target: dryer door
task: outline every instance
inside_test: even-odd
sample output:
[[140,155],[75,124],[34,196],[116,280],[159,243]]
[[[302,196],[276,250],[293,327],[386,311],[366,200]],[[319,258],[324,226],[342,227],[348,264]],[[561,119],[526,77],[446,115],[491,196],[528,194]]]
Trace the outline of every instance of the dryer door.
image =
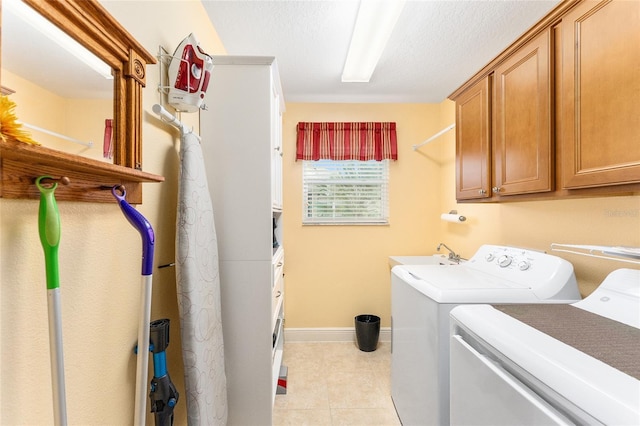
[[524,426],[555,425],[575,425],[573,423],[543,400],[530,389],[505,370],[500,365],[477,351],[459,335],[453,335],[451,339],[450,399],[451,417],[451,425],[469,425],[506,426],[519,425]]

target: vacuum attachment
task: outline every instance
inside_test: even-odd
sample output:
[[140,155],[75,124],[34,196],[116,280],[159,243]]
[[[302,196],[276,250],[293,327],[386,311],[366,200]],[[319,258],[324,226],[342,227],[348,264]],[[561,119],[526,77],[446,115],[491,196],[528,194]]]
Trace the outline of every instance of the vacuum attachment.
[[174,410],[179,398],[179,393],[171,380],[167,370],[166,359],[166,350],[169,344],[169,337],[170,319],[159,319],[150,323],[150,345],[149,350],[153,353],[154,369],[154,376],[151,382],[150,400],[151,410],[155,415],[155,426],[172,426],[174,418]]
[[170,84],[168,98],[168,103],[173,106],[176,110],[184,112],[196,112],[202,106],[210,78],[211,71],[213,68],[213,61],[212,57],[203,51],[193,33],[191,33],[181,42],[175,51],[170,62],[168,71]]

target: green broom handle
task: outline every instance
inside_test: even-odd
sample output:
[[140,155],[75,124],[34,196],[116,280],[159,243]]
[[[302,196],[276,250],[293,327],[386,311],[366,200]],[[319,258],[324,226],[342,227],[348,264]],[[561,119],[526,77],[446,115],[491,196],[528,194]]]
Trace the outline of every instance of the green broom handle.
[[36,180],[36,184],[41,194],[40,198],[39,219],[39,234],[45,257],[46,277],[47,289],[59,288],[59,279],[58,250],[60,239],[60,219],[57,205],[54,194],[58,184],[54,183],[51,187],[45,187],[41,185],[41,179],[51,179],[51,177],[45,176],[41,176]]
[[53,406],[54,412],[54,425],[59,426],[66,426],[67,422],[64,369],[63,345],[62,338],[60,291],[58,256],[58,250],[60,239],[60,217],[54,193],[58,183],[54,183],[51,187],[45,187],[40,183],[44,179],[53,179],[48,176],[41,176],[36,181],[36,185],[41,194],[39,210],[39,233],[45,257],[46,278],[49,322],[49,331],[51,366]]

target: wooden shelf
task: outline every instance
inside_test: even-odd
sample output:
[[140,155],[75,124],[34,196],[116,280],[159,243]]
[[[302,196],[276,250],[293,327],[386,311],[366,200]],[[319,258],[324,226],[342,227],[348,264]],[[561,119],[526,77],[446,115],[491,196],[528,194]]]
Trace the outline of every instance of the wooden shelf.
[[47,175],[57,178],[65,175],[72,182],[67,186],[60,185],[56,191],[56,200],[61,201],[106,202],[113,203],[114,199],[109,188],[119,184],[125,186],[127,193],[127,201],[132,204],[142,204],[142,182],[164,182],[164,177],[134,169],[66,153],[40,146],[31,145],[13,140],[0,141],[0,197],[15,199],[39,199],[40,194],[34,183],[38,176]]

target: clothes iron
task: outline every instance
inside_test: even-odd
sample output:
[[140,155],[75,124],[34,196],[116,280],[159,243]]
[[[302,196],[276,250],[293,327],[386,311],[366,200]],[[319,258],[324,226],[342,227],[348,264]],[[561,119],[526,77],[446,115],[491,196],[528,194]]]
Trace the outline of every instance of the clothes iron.
[[186,112],[196,112],[202,106],[213,66],[213,61],[212,57],[203,51],[193,33],[191,33],[179,44],[172,57],[168,70],[169,79],[170,85],[168,97],[168,103],[179,111]]

